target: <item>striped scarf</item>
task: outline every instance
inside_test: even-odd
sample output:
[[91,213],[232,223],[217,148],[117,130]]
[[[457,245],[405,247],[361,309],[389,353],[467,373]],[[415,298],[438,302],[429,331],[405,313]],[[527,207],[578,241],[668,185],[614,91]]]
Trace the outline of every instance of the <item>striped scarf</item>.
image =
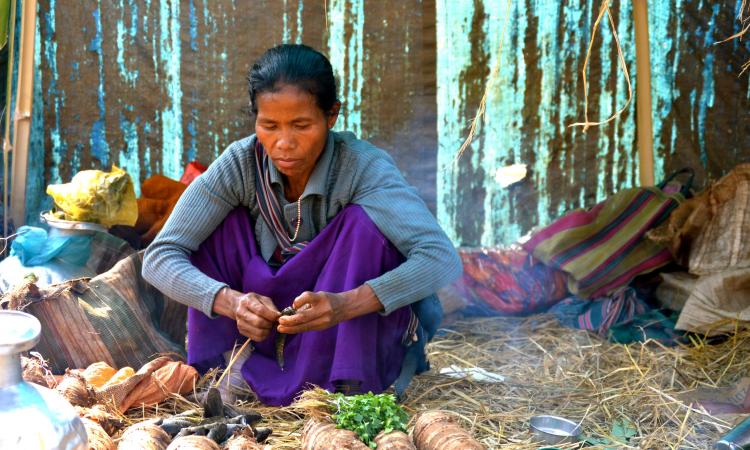
[[[271,230],[278,244],[280,251],[280,255],[278,252],[274,255],[282,264],[292,257],[300,252],[308,244],[308,240],[296,243],[292,243],[283,220],[283,214],[281,206],[271,187],[269,159],[263,147],[259,141],[256,141],[255,151],[256,153],[256,175],[255,179],[256,189],[256,200],[262,217]],[[298,222],[302,217],[297,217]]]

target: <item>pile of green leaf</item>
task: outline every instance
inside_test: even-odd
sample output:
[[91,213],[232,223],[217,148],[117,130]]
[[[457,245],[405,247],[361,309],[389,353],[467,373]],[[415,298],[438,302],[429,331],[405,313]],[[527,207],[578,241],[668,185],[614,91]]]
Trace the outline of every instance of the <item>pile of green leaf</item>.
[[391,394],[374,394],[370,392],[362,395],[346,396],[339,393],[333,395],[332,402],[335,406],[336,410],[333,416],[338,428],[354,431],[364,443],[372,448],[376,448],[375,437],[381,432],[401,431],[406,432],[406,426],[408,422],[408,415],[396,402],[395,396]]

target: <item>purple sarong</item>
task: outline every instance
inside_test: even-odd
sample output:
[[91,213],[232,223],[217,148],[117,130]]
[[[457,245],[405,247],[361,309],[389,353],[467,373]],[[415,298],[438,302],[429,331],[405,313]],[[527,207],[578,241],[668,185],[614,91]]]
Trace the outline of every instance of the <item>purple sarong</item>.
[[[247,208],[234,209],[191,257],[192,263],[207,275],[241,292],[252,292],[270,297],[279,310],[291,305],[294,299],[304,291],[324,291],[337,293],[352,289],[398,266],[404,260],[399,252],[377,228],[360,206],[350,205],[344,209],[299,253],[279,268],[270,267],[259,252],[253,233],[254,227]],[[359,380],[361,391],[383,392],[398,378],[407,348],[401,343],[411,318],[410,307],[404,307],[386,316],[374,313],[343,322],[329,329],[287,336],[285,348],[285,370],[281,370],[276,361],[274,345],[276,330],[262,342],[254,342],[254,351],[242,367],[242,375],[261,401],[270,405],[288,405],[310,383],[332,391],[337,380]],[[238,331],[236,322],[224,317],[212,319],[191,308],[188,317],[188,363],[202,371],[224,365],[222,353],[247,340]]]

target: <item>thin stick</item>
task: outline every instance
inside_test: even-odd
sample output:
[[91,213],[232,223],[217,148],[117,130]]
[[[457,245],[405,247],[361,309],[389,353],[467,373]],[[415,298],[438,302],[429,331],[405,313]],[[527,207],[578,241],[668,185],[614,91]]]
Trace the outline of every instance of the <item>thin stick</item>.
[[241,354],[242,354],[246,347],[250,344],[251,340],[252,339],[248,338],[235,355],[231,358],[229,363],[218,380],[213,387],[219,386],[224,377],[229,373],[233,365],[239,356]]
[[11,92],[12,88],[15,46],[15,32],[17,1],[13,0],[11,2],[9,38],[8,43],[8,61],[6,79],[6,96],[4,132],[3,147],[3,236],[7,235],[8,231],[8,219],[9,207],[8,196],[8,176],[9,172],[8,167],[9,160],[8,155],[12,148],[10,141],[11,99],[12,99]]

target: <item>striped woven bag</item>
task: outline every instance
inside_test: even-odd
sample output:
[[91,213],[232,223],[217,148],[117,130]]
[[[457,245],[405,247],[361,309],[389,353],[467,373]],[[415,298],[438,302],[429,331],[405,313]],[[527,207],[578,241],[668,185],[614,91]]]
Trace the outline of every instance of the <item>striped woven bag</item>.
[[[650,272],[664,266],[672,260],[672,256],[665,246],[645,238],[647,231],[663,222],[688,194],[693,179],[692,170],[682,170],[674,174],[658,186],[627,189],[614,194],[592,208],[572,211],[537,233],[522,247],[547,265],[568,273],[568,289],[581,298],[594,298],[606,296],[627,285],[638,275]],[[688,183],[680,184],[672,181],[678,174],[689,173],[690,177]]]

